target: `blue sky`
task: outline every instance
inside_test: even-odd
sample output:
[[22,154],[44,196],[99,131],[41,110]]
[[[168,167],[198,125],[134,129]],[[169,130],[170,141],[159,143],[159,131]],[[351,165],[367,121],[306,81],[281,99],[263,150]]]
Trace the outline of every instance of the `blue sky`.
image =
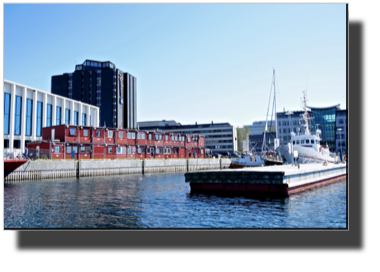
[[112,4],[108,5],[94,4],[83,5],[77,4],[4,4],[4,79],[46,91],[50,91],[51,76],[74,71],[75,64],[83,63],[85,59],[113,62],[121,70],[137,77],[138,121],[157,120],[175,120],[184,124],[218,122],[229,122],[236,126],[246,125],[258,120],[264,120],[266,115],[273,67],[276,71],[278,98],[278,110],[299,110],[301,92],[307,88],[309,105],[319,107],[341,104],[341,108],[346,108],[346,6],[342,4]]

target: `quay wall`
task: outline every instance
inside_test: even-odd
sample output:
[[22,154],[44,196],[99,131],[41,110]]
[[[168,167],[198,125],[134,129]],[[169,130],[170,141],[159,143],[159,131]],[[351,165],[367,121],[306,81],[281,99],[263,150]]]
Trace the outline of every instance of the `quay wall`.
[[179,172],[198,171],[212,169],[221,169],[230,167],[231,160],[227,159],[151,159],[138,160],[132,159],[126,159],[124,160],[53,160],[29,161],[14,171],[4,179],[5,183],[15,182],[23,180],[34,180],[47,179],[64,178],[83,177],[128,174],[160,173],[161,172]]

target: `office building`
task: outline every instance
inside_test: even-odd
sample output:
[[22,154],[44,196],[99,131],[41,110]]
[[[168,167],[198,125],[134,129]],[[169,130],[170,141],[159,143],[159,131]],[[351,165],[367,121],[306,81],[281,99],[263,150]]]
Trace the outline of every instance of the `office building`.
[[[261,153],[262,151],[264,135],[264,133],[261,134],[249,135],[250,148],[249,148],[251,152]],[[265,147],[264,147],[266,152],[271,152],[275,151],[274,148],[274,146],[275,132],[269,132],[271,133],[266,133],[265,138]]]
[[[310,118],[308,123],[310,132],[315,133],[316,129],[320,129],[322,133],[321,138],[321,145],[328,145],[330,150],[330,151],[336,152],[336,139],[337,131],[336,133],[337,122],[336,120],[338,111],[341,113],[340,104],[328,107],[312,107],[308,106],[308,114]],[[305,111],[284,112],[278,112],[277,115],[278,137],[279,137],[281,145],[289,143],[291,138],[291,131],[298,133],[298,128],[302,134],[303,133],[304,127],[300,125],[300,120]]]
[[94,126],[99,126],[99,108],[95,106],[90,105],[73,100],[12,82],[4,80],[4,149],[19,149],[24,150],[28,142],[42,140],[42,128],[47,127],[64,124],[71,125]]
[[337,110],[336,113],[336,151],[346,152],[347,134],[347,124],[346,120],[347,110]]
[[155,130],[174,133],[194,134],[205,135],[205,148],[211,150],[215,154],[226,154],[227,152],[232,153],[237,151],[237,136],[235,127],[228,123],[215,123],[201,124],[183,125],[173,120],[169,121],[164,120],[160,121],[152,121],[138,122],[139,129],[150,130]]
[[[256,121],[251,124],[253,125],[248,125],[243,127],[248,127],[250,131],[250,135],[262,135],[265,129],[266,123],[265,119],[264,121]],[[268,121],[267,130],[275,130],[275,120],[270,121],[269,119]]]
[[71,73],[65,73],[61,75],[52,76],[51,85],[51,93],[67,97],[71,99],[96,106],[100,108],[99,117],[100,117],[99,124],[106,127],[136,129],[137,127],[137,94],[136,90],[137,82],[135,77],[116,68],[115,64],[109,61],[102,62],[90,60],[87,60],[82,64],[75,66],[75,71]]

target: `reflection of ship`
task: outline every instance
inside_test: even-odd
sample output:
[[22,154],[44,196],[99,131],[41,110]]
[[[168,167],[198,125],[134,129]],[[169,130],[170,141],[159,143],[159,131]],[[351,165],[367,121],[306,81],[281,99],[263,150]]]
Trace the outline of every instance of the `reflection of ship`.
[[4,162],[4,179],[11,173],[16,169],[28,161],[27,159],[5,159]]
[[264,162],[260,157],[260,156],[244,154],[243,155],[242,153],[241,158],[232,160],[232,168],[238,168],[251,167],[255,167],[264,166]]
[[307,111],[306,98],[306,93],[304,93],[302,101],[304,112],[301,118],[302,124],[305,128],[303,134],[299,133],[300,129],[298,129],[298,136],[293,131],[291,134],[291,140],[289,144],[280,146],[275,150],[285,159],[283,160],[291,164],[296,150],[298,154],[298,163],[319,163],[323,162],[336,163],[336,158],[332,157],[329,151],[328,146],[322,147],[320,144],[320,136],[321,132],[318,128],[315,135],[312,135],[309,130],[308,123],[309,116]]

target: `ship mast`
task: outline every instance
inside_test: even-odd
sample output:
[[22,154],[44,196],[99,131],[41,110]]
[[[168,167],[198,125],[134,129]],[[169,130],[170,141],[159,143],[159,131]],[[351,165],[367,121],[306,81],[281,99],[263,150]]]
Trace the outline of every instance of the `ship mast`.
[[[274,107],[276,110],[276,102],[275,83],[275,69],[273,69],[273,74],[270,92],[270,94],[267,111],[266,120],[266,125],[265,125],[263,141],[262,148],[262,153],[264,156],[264,152],[266,140],[266,131],[268,128],[268,118],[271,101],[272,85],[274,89]],[[275,113],[276,131],[276,137],[274,145],[274,149],[276,148],[277,132],[277,122],[276,111],[275,109]],[[272,108],[272,114],[270,127],[272,125],[273,109],[273,105]],[[270,133],[270,130],[269,131]]]
[[310,135],[310,132],[308,126],[308,119],[307,104],[306,95],[306,91],[303,91],[303,95],[302,106],[304,110],[304,114],[303,114],[302,118],[305,122],[305,135]]

